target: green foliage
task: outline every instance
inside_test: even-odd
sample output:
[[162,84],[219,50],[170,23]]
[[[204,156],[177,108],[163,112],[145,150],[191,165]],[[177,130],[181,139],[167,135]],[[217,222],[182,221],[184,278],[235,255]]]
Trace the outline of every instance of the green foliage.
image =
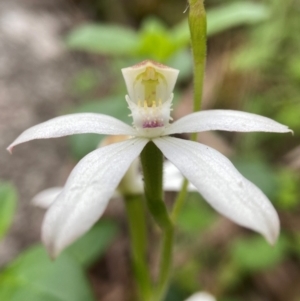
[[178,218],[178,223],[177,225],[181,231],[183,231],[190,235],[197,234],[197,235],[202,231],[208,228],[215,220],[216,216],[212,209],[205,203],[198,193],[190,193],[186,202]]
[[[180,70],[178,77],[178,82],[180,82],[186,79],[189,79],[192,73],[193,68],[193,64],[192,59],[190,52],[186,49],[184,49],[177,52],[170,58],[168,60],[166,63],[169,66],[173,66],[171,67]],[[179,93],[176,92],[174,96],[174,97],[178,97]],[[174,100],[173,103],[175,102]]]
[[84,94],[89,92],[97,87],[98,83],[98,78],[94,70],[90,69],[86,69],[75,75],[72,84],[73,89],[76,94],[84,95]]
[[95,53],[99,53],[107,55],[133,55],[139,44],[138,38],[136,33],[132,30],[119,26],[99,24],[86,24],[79,27],[70,33],[66,40],[67,46],[72,49],[81,50],[90,52]]
[[231,259],[234,263],[241,271],[248,272],[254,272],[261,271],[275,267],[278,264],[284,259],[287,253],[288,249],[288,243],[284,236],[281,236],[275,246],[270,246],[261,236],[256,236],[252,238],[244,238],[238,239],[232,243],[230,250]]
[[277,120],[285,124],[288,124],[290,128],[291,128],[295,131],[300,130],[300,120],[299,116],[300,108],[300,104],[297,100],[297,102],[293,103],[295,102],[289,103],[284,105],[277,115]]
[[278,176],[278,192],[276,196],[276,206],[278,209],[289,210],[293,210],[299,205],[300,195],[299,183],[300,181],[298,173],[294,171],[287,169],[283,169],[278,172],[277,178]]
[[183,45],[171,36],[170,32],[162,22],[156,18],[149,18],[145,20],[139,33],[140,43],[138,51],[138,55],[142,57],[149,58],[162,62],[165,62],[175,54]]
[[0,300],[19,301],[29,300],[32,301],[82,301],[95,301],[93,295],[81,268],[70,256],[63,255],[53,262],[49,258],[42,246],[36,246],[28,250],[22,254],[8,267],[4,270],[0,276]]
[[290,76],[296,80],[300,81],[300,59],[297,55],[297,57],[292,57],[291,60],[289,60],[287,68],[289,69],[287,70]]
[[[86,24],[78,27],[69,34],[66,40],[67,45],[72,49],[112,56],[124,56],[145,58],[157,60],[164,63],[179,51],[187,47],[190,41],[190,36],[187,19],[173,28],[169,29],[157,18],[151,17],[144,21],[138,33],[133,30],[116,25],[92,24]],[[228,29],[245,24],[253,24],[265,20],[268,16],[268,9],[264,6],[260,4],[249,2],[236,2],[238,3],[228,4],[212,9],[207,13],[208,17],[208,35],[216,34]]]
[[163,301],[181,301],[185,299],[186,295],[179,289],[177,285],[173,284],[171,284],[166,296],[165,300]]
[[85,268],[89,267],[92,263],[102,255],[103,255],[106,250],[118,233],[118,229],[116,223],[108,220],[101,220],[87,233],[82,237],[71,245],[65,252],[69,255],[73,257],[77,262]]
[[290,246],[294,253],[295,252],[298,256],[299,259],[300,255],[300,233],[296,233],[296,234],[292,243]]
[[207,14],[208,24],[208,34],[211,35],[216,34],[221,32],[241,25],[254,24],[259,23],[265,20],[269,17],[270,13],[269,8],[262,4],[253,2],[244,2],[237,2],[226,4],[210,10],[209,9]]
[[17,194],[15,189],[11,184],[2,182],[1,184],[0,182],[0,239],[5,235],[10,226],[13,219],[17,203]]
[[197,291],[198,287],[199,287],[198,278],[200,271],[201,264],[197,258],[193,257],[178,269],[176,271],[175,280],[178,285],[182,290],[187,291],[192,293],[196,291]]
[[34,301],[83,301],[94,301],[94,298],[85,275],[82,269],[89,267],[95,260],[101,256],[115,237],[117,233],[117,225],[111,221],[104,220],[97,223],[91,230],[62,253],[55,261],[51,261],[43,246],[36,246],[31,248],[23,253],[0,274],[0,300],[19,301],[27,300]]
[[[294,60],[296,62],[300,46],[297,33],[299,30],[299,25],[296,24],[295,20],[297,20],[299,14],[296,2],[290,1],[275,0],[270,2],[269,13],[270,16],[267,21],[260,24],[259,26],[253,27],[250,38],[237,53],[233,61],[233,65],[236,69],[245,71],[248,70],[276,69],[279,65],[281,70],[277,70],[278,74],[282,73],[286,70],[294,72],[297,74],[297,66],[293,64],[292,71],[290,62]],[[272,74],[274,76],[276,72]]]
[[277,193],[277,180],[275,172],[265,161],[258,159],[238,158],[232,161],[240,173],[257,186],[270,198],[274,198]]
[[[84,103],[76,108],[72,113],[88,112],[99,113],[109,115],[121,120],[127,123],[131,123],[128,115],[129,113],[126,102],[123,95],[121,96],[113,96],[102,99]],[[104,136],[95,134],[81,134],[79,135],[75,135],[70,137],[70,142],[72,155],[77,159],[80,159],[90,152],[96,149]]]

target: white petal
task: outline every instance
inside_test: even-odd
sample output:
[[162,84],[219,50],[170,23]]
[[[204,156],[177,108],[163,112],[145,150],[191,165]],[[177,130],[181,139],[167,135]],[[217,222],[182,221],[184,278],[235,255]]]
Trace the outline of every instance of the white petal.
[[168,135],[178,133],[187,133],[217,130],[229,131],[246,132],[279,132],[277,133],[293,132],[288,127],[266,117],[246,112],[229,110],[209,110],[192,113],[181,118],[169,126],[165,131],[165,135]]
[[10,153],[15,145],[36,139],[42,139],[59,137],[76,134],[89,133],[116,135],[135,135],[136,131],[132,127],[113,117],[107,115],[91,113],[81,113],[77,114],[72,114],[58,117],[34,126],[24,131],[7,149]]
[[62,192],[55,201],[46,214],[42,230],[42,235],[43,241],[52,257],[56,257],[64,248],[70,244],[87,231],[97,221],[104,211],[117,186],[132,162],[139,154],[148,141],[147,139],[138,138],[135,138],[103,147],[92,152],[82,159],[73,170]]
[[[164,178],[163,185],[163,189],[166,191],[179,191],[181,190],[184,179],[181,172],[178,169],[174,164],[169,161],[165,161],[164,164],[164,175],[163,173]],[[196,187],[189,182],[188,187],[188,191],[197,191]]]
[[200,293],[196,293],[192,295],[192,296],[185,300],[186,301],[216,301],[215,297],[210,294],[206,292],[198,292]]
[[128,195],[143,194],[144,190],[144,183],[141,175],[139,172],[139,159],[135,159],[132,163],[118,186],[118,192],[120,192],[120,195]]
[[279,233],[279,221],[277,213],[269,200],[256,186],[246,179],[239,173],[228,159],[215,150],[207,146],[195,142],[169,137],[153,139],[154,143],[159,147],[168,160],[170,160],[197,189],[210,205],[219,212],[238,224],[259,232],[272,244],[275,242]]
[[43,190],[36,195],[33,198],[31,202],[35,206],[47,209],[49,208],[60,193],[62,192],[63,188],[64,187],[54,187]]

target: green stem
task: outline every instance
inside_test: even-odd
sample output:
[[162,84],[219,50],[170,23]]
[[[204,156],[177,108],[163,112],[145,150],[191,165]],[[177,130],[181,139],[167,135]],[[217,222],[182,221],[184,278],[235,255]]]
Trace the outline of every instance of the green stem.
[[184,179],[184,181],[182,185],[182,187],[176,199],[172,210],[171,217],[174,224],[176,224],[179,214],[184,204],[186,197],[187,193],[188,181],[187,179]]
[[[204,4],[204,0],[189,0],[189,18],[188,18],[191,37],[191,42],[193,59],[194,63],[194,91],[193,112],[199,111],[201,109],[203,90],[203,86],[205,70],[206,56],[207,47],[206,44],[206,14]],[[175,223],[183,205],[186,198],[187,193],[188,181],[184,180],[181,190],[175,201],[172,213],[172,219],[174,223]],[[191,141],[197,141],[197,133],[191,133]]]
[[161,251],[160,266],[160,270],[157,288],[157,291],[155,301],[158,300],[164,300],[166,295],[169,284],[171,274],[172,266],[172,255],[173,251],[174,233],[174,227],[167,229],[164,231],[163,240]]
[[129,229],[130,236],[132,257],[135,276],[137,283],[141,300],[150,301],[152,294],[152,290],[149,269],[146,263],[147,243],[147,231],[144,207],[142,197],[139,195],[129,195],[125,197],[125,205],[127,213]]
[[168,211],[163,199],[163,155],[153,142],[149,142],[141,153],[141,161],[143,169],[145,190],[145,194],[149,210],[157,224],[159,225],[163,232],[163,241],[161,249],[158,283],[154,301],[160,301],[164,299],[169,283],[171,273],[174,232],[173,224],[169,216]]
[[[191,42],[193,59],[194,63],[194,100],[193,111],[195,112],[200,110],[202,101],[203,89],[204,75],[205,71],[206,53],[206,14],[204,6],[204,0],[189,0],[189,5],[190,5],[188,18],[191,37]],[[191,136],[191,140],[196,141],[197,139],[197,133],[193,133]]]
[[151,140],[143,150],[141,154],[141,161],[143,170],[145,195],[148,207],[154,219],[160,227],[162,229],[172,228],[173,226],[170,218],[168,212],[167,208],[163,200],[163,156],[161,152]]

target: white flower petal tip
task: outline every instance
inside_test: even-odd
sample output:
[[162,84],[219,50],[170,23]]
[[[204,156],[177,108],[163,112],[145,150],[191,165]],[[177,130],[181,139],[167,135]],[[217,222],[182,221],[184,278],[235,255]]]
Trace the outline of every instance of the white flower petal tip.
[[228,110],[208,110],[193,113],[181,118],[169,126],[166,130],[166,135],[178,133],[187,133],[217,130],[227,131],[246,132],[268,132],[285,133],[289,132],[294,133],[287,126],[279,123],[269,118],[262,116],[250,113],[240,111]]
[[135,138],[103,147],[92,152],[82,159],[75,167],[71,173],[63,190],[58,196],[50,207],[45,216],[42,228],[42,239],[51,257],[54,258],[58,256],[61,251],[90,229],[103,213],[116,188],[131,164],[138,156],[148,141],[148,139],[138,138]]
[[63,189],[63,187],[54,187],[43,190],[36,195],[35,195],[31,201],[31,204],[38,207],[42,208],[47,209],[52,205],[54,201],[62,191]]
[[13,147],[11,144],[10,146],[5,149],[10,153],[8,154],[12,155]]
[[277,213],[272,204],[259,188],[258,188],[239,173],[228,159],[214,149],[202,144],[190,141],[169,137],[152,139],[153,141],[160,149],[168,160],[170,160],[195,187],[208,203],[216,210],[234,222],[240,225],[260,233],[266,238],[269,243],[274,244],[277,239],[280,227],[279,219]]
[[136,136],[136,131],[132,127],[113,117],[101,114],[89,113],[79,113],[77,114],[72,114],[54,118],[25,130],[12,144],[8,146],[7,150],[11,153],[13,149],[13,147],[19,144],[33,140],[38,139],[56,138],[75,134],[92,133],[98,134],[119,135],[123,135]]
[[216,298],[212,295],[206,292],[198,292],[200,293],[196,293],[192,295],[192,296],[185,300],[186,301],[216,301]]

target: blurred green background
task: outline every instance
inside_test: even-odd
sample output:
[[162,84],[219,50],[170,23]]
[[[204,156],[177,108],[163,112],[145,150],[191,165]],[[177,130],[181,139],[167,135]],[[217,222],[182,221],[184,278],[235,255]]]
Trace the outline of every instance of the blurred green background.
[[[208,50],[203,109],[234,109],[265,115],[287,125],[294,130],[294,135],[258,133],[204,133],[199,135],[199,141],[210,145],[229,157],[240,172],[259,187],[270,199],[279,213],[282,227],[280,238],[274,247],[269,246],[259,235],[235,225],[212,210],[198,194],[191,192],[179,219],[174,257],[174,275],[166,301],[181,301],[192,293],[202,290],[209,291],[221,301],[300,301],[300,102],[300,2],[295,0],[238,0],[230,1],[212,0],[206,2],[208,21]],[[49,13],[61,23],[61,12],[69,17],[63,30],[59,32],[58,38],[64,51],[64,56],[80,62],[72,72],[67,72],[63,88],[69,100],[58,99],[51,107],[24,101],[23,106],[33,107],[42,121],[42,116],[52,117],[69,112],[97,112],[111,115],[130,123],[129,113],[124,98],[126,92],[120,69],[134,64],[145,59],[152,59],[181,70],[176,88],[173,117],[177,118],[191,112],[193,71],[187,21],[188,10],[186,1],[174,0],[101,0],[80,0],[56,2],[42,1],[38,4],[32,0],[24,5],[17,1],[12,10],[24,9],[37,16]],[[134,287],[129,257],[129,248],[126,218],[117,200],[105,216],[88,234],[65,251],[55,263],[50,262],[42,246],[29,246],[38,242],[38,237],[30,238],[20,245],[15,255],[3,262],[0,277],[0,301],[79,301],[88,300],[123,301],[134,300]],[[42,181],[25,197],[22,191],[16,192],[27,174],[16,166],[17,173],[23,173],[22,177],[14,176],[4,166],[0,188],[0,235],[3,245],[14,237],[14,230],[9,231],[10,224],[18,219],[17,201],[21,202],[56,181]],[[68,164],[61,176],[58,185],[62,185],[71,167],[86,154],[96,148],[102,137],[95,135],[76,135],[67,140],[62,157]],[[149,260],[154,268],[157,263],[159,233],[152,229]],[[60,59],[50,60],[46,68],[52,68]],[[174,199],[175,193],[169,193],[166,197],[170,205]],[[43,165],[37,172],[47,174],[48,170]],[[55,88],[49,92],[49,98],[55,98]],[[24,227],[24,237],[29,229]],[[26,128],[18,127],[19,132]],[[16,154],[21,157],[21,150]],[[118,256],[117,265],[114,261]]]

